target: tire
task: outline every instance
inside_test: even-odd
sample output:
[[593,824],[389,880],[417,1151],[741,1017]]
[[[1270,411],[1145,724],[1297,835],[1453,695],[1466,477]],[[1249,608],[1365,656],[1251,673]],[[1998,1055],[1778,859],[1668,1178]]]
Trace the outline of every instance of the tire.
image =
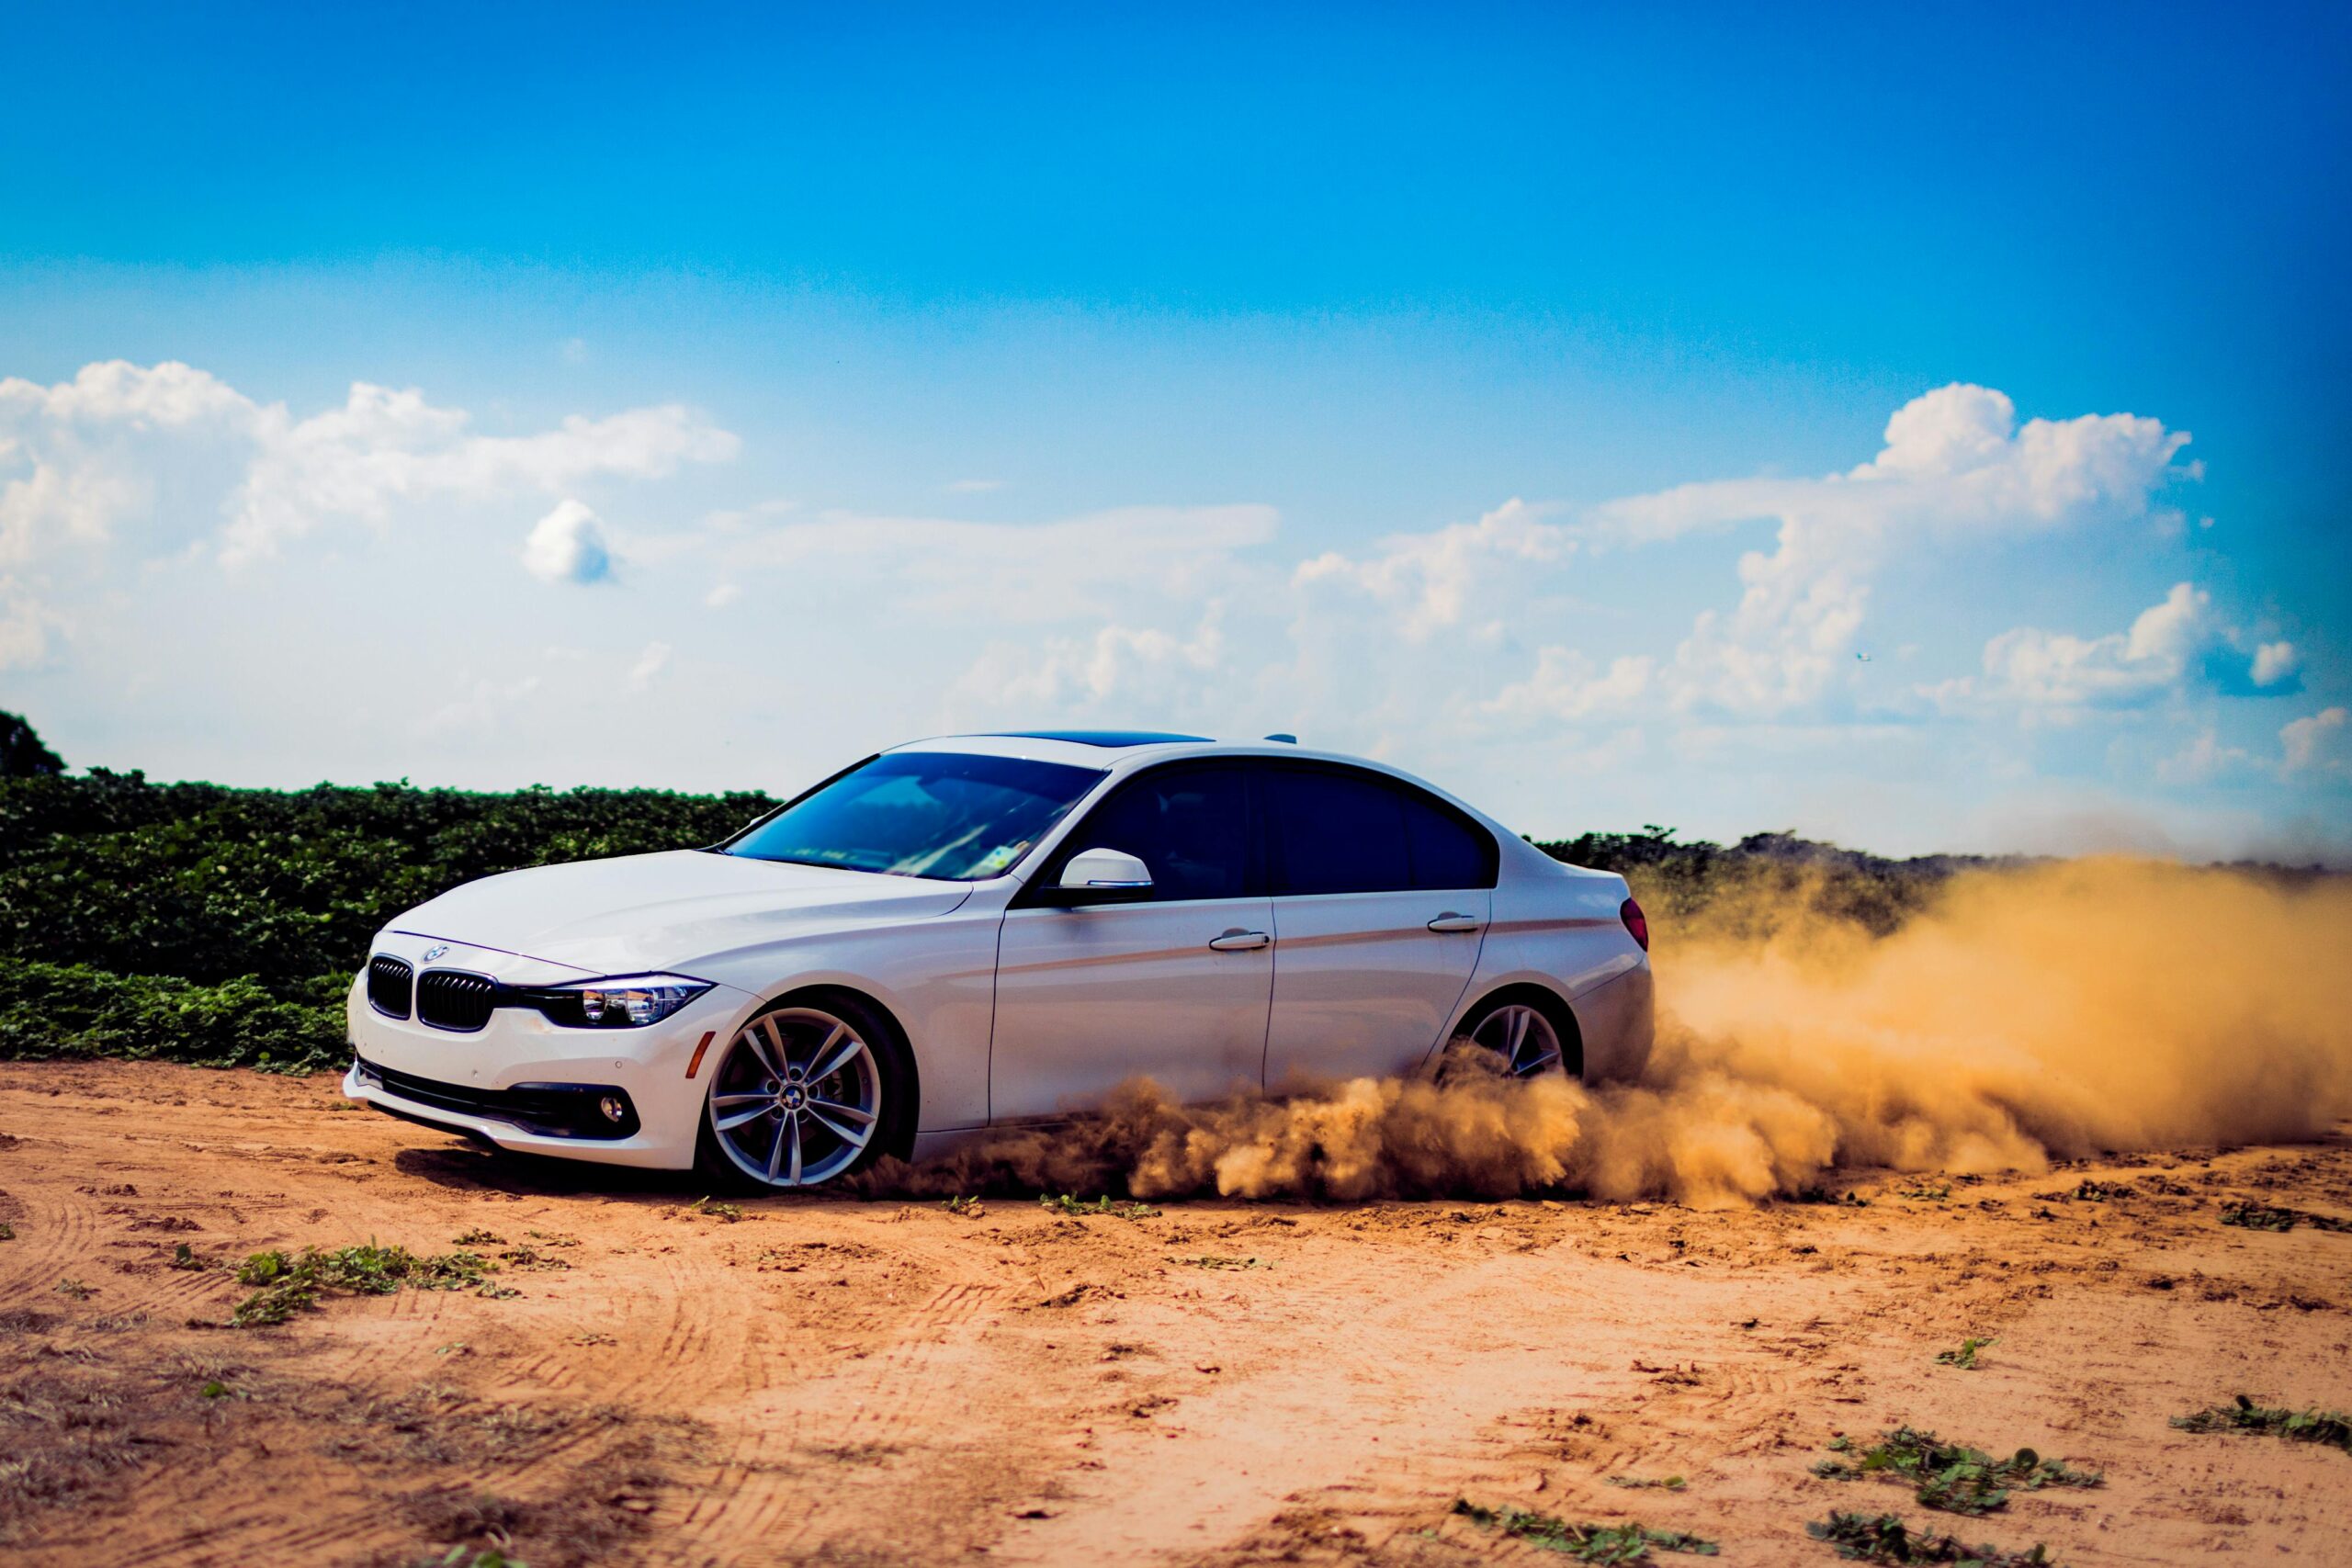
[[1508,1076],[1528,1077],[1554,1072],[1580,1079],[1582,1073],[1581,1040],[1572,1011],[1555,995],[1528,986],[1495,993],[1473,1009],[1454,1034],[1497,1054]]
[[916,1115],[916,1078],[910,1051],[894,1022],[865,999],[832,990],[787,994],[762,1007],[731,1038],[712,1066],[700,1119],[695,1169],[715,1188],[739,1193],[789,1191],[820,1187],[866,1168],[886,1155],[905,1156],[911,1145]]

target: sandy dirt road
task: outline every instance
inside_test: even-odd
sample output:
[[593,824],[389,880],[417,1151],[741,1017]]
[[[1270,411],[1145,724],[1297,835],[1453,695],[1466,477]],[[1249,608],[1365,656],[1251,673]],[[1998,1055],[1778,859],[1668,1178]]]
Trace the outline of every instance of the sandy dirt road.
[[[1867,1201],[1695,1212],[1657,1204],[1435,1202],[1338,1207],[1187,1201],[1146,1218],[1074,1217],[1001,1199],[967,1218],[930,1201],[772,1200],[698,1212],[691,1186],[492,1159],[425,1131],[343,1108],[333,1085],[152,1065],[0,1066],[0,1555],[14,1564],[404,1562],[498,1541],[528,1563],[1411,1562],[1547,1560],[1450,1510],[1456,1500],[1696,1532],[1735,1562],[1833,1562],[1803,1527],[1834,1508],[1885,1510],[2073,1563],[2352,1562],[2352,1454],[2262,1438],[2175,1431],[2166,1418],[2248,1392],[2280,1403],[2352,1405],[2352,1234],[2222,1227],[2222,1203],[2243,1198],[2352,1218],[2352,1142],[2121,1160],[1980,1182],[1852,1171],[1832,1185]],[[504,1263],[497,1298],[459,1291],[334,1298],[276,1328],[216,1327],[247,1292],[221,1269],[172,1264],[233,1262],[257,1250],[379,1241],[443,1253],[459,1238]],[[1907,1423],[2002,1454],[2022,1445],[2105,1472],[2103,1488],[2022,1493],[1981,1520],[1924,1513],[1899,1483],[1815,1478],[1828,1442]],[[1994,1337],[1973,1372],[1935,1363],[1966,1337]],[[2085,1181],[2126,1183],[2129,1194],[2075,1197]],[[1622,1485],[1675,1475],[1681,1491]]]

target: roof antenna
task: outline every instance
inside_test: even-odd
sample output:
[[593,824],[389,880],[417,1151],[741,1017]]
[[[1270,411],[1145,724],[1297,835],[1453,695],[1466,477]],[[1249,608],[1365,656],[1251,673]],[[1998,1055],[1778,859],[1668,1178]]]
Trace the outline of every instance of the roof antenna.
[[1278,732],[1267,735],[1263,738],[1265,741],[1295,745],[1297,741],[1297,736],[1290,733]]

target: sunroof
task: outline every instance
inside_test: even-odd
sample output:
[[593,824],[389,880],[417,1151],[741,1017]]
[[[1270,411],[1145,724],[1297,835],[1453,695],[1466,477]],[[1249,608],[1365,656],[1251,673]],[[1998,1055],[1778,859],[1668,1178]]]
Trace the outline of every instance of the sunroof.
[[1134,730],[1057,730],[1043,731],[999,732],[992,738],[1045,739],[1107,748],[1116,748],[1165,743],[1207,741],[1210,738],[1177,733]]

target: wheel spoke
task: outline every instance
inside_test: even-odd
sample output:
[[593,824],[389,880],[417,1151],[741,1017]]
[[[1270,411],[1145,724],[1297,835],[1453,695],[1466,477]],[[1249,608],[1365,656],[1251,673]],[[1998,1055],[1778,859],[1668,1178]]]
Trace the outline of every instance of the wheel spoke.
[[831,1133],[844,1144],[853,1147],[862,1147],[868,1134],[867,1126],[845,1127],[828,1114],[828,1109],[812,1102],[807,1108],[810,1117]]
[[861,1125],[871,1125],[876,1118],[874,1113],[854,1105],[812,1098],[808,1103],[812,1111],[840,1115],[852,1119]]
[[1532,1062],[1515,1068],[1515,1076],[1522,1077],[1532,1077],[1560,1059],[1560,1054],[1556,1051],[1550,1051]]
[[796,1113],[788,1113],[786,1119],[789,1136],[789,1167],[787,1180],[791,1185],[799,1185],[802,1176],[802,1143],[799,1116]]
[[766,1097],[757,1097],[762,1101],[756,1108],[717,1119],[714,1124],[718,1131],[725,1133],[755,1122],[770,1113],[774,1102]]
[[722,1107],[754,1102],[767,1103],[773,1100],[773,1096],[764,1093],[744,1092],[714,1095],[711,1102],[714,1106]]
[[779,1120],[766,1167],[766,1178],[772,1182],[776,1179],[781,1165],[787,1130],[793,1126],[792,1119],[787,1116]]
[[775,1018],[771,1015],[758,1021],[765,1040],[760,1055],[774,1077],[782,1078],[789,1063],[789,1051]]
[[1509,1012],[1509,1029],[1506,1055],[1515,1063],[1523,1045],[1532,1014],[1529,1010],[1514,1008]]
[[811,1085],[822,1082],[845,1067],[864,1053],[865,1048],[863,1043],[848,1033],[844,1025],[830,1038],[816,1055],[817,1065],[809,1070],[808,1080]]

